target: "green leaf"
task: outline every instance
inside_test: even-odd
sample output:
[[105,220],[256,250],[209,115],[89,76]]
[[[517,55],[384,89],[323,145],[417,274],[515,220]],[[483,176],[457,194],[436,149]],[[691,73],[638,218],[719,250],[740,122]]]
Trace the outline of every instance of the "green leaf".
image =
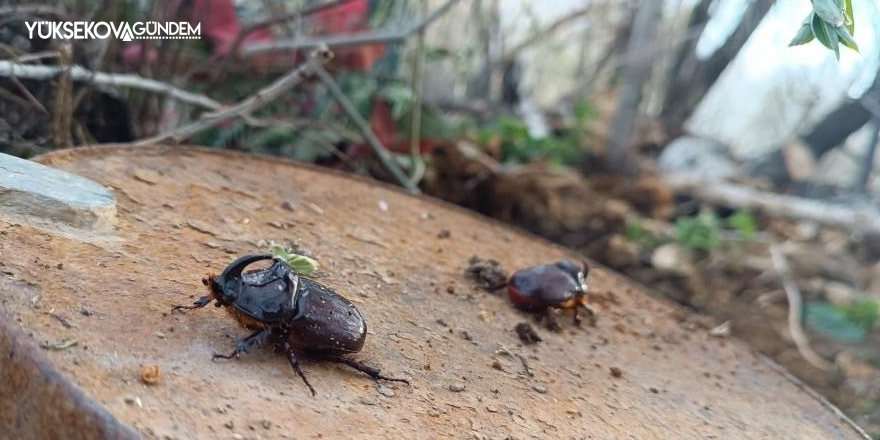
[[867,332],[866,328],[851,321],[844,312],[824,302],[810,302],[806,304],[805,312],[805,321],[807,325],[823,335],[841,342],[848,343],[858,343],[865,339]]
[[815,38],[812,29],[811,23],[814,13],[810,13],[806,19],[802,24],[795,36],[788,45],[790,46],[794,46],[806,44],[810,42]]
[[836,0],[813,0],[813,11],[824,21],[835,27],[843,26],[845,24],[846,20],[843,9]]
[[846,26],[848,31],[851,36],[854,36],[855,25],[852,4],[852,0],[845,0],[845,6]]
[[275,257],[284,260],[293,270],[299,274],[308,275],[314,272],[318,267],[318,262],[308,257],[290,252],[282,246],[274,244],[270,246],[270,253]]
[[[811,27],[814,35],[819,42],[829,49],[832,49],[831,37],[828,34],[825,29],[825,22],[818,16],[820,15],[815,14],[811,22]],[[834,37],[835,41],[837,39],[836,34]]]
[[870,299],[867,299],[853,303],[834,307],[843,312],[849,321],[866,329],[870,329],[876,321],[880,312],[880,305],[877,301]]
[[839,38],[835,30],[835,28],[828,23],[823,21],[821,26],[825,28],[826,35],[828,35],[834,52],[837,60],[839,60],[840,56],[840,49]]
[[745,240],[750,241],[754,239],[757,235],[758,227],[757,223],[753,215],[748,210],[740,210],[731,215],[727,220],[727,224],[738,232]]
[[849,48],[859,53],[858,45],[850,33],[845,26],[842,26],[834,29],[839,39],[840,43]]

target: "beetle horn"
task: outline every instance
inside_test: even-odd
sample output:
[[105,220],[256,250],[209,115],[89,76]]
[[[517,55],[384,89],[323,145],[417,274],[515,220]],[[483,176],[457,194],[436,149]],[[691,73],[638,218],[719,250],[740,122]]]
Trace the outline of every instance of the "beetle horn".
[[226,280],[232,278],[236,278],[240,277],[244,269],[249,265],[257,261],[271,259],[274,257],[268,254],[256,254],[254,255],[246,255],[236,260],[227,267],[220,276],[221,279]]

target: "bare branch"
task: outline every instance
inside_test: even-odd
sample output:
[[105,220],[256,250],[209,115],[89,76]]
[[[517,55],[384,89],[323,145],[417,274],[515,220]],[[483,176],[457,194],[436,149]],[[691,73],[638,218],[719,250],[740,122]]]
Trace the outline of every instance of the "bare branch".
[[419,193],[418,187],[413,183],[409,179],[397,164],[372,131],[368,123],[359,113],[352,102],[347,97],[331,76],[321,65],[316,67],[315,72],[346,113],[352,120],[361,132],[364,138],[373,150],[385,168],[388,169],[398,183],[412,193]]
[[332,53],[325,46],[312,52],[306,62],[287,74],[279,78],[253,95],[234,105],[222,108],[211,113],[203,115],[199,120],[176,128],[168,132],[134,142],[133,145],[144,145],[163,142],[168,140],[181,141],[187,139],[200,132],[217,125],[224,121],[237,117],[249,118],[251,113],[268,103],[274,100],[298,84],[308,75],[319,70],[323,71],[322,64],[332,58]]
[[417,23],[399,30],[358,32],[349,34],[310,38],[300,38],[263,43],[255,43],[247,46],[243,51],[243,56],[252,56],[274,51],[293,51],[312,48],[323,45],[333,48],[364,45],[374,43],[389,43],[401,41],[416,33],[420,32],[448,11],[459,0],[448,0],[447,2]]
[[763,191],[741,185],[720,181],[708,183],[703,179],[682,175],[665,175],[663,180],[673,191],[691,195],[706,202],[720,204],[736,208],[747,208],[764,212],[772,216],[812,221],[825,225],[872,235],[880,235],[880,214],[872,207],[852,207]]
[[[89,71],[78,65],[74,65],[68,70],[69,76],[72,81],[111,86],[133,88],[166,95],[182,102],[214,110],[222,109],[223,105],[204,95],[189,92],[166,83],[132,74],[115,74]],[[0,76],[5,77],[44,80],[56,78],[64,71],[61,67],[40,65],[29,65],[6,61],[0,61]]]
[[792,339],[803,358],[816,368],[828,372],[831,368],[831,364],[813,351],[805,334],[801,324],[802,308],[803,310],[802,298],[798,288],[794,280],[789,266],[782,250],[776,244],[769,247],[772,261],[782,283],[789,305],[788,324]]

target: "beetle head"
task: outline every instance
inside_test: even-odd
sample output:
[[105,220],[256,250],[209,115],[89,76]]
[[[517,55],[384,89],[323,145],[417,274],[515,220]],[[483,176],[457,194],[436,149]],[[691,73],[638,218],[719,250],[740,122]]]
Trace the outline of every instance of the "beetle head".
[[555,266],[574,278],[578,283],[583,293],[587,292],[586,278],[589,272],[589,268],[585,261],[580,266],[568,260],[562,260],[555,263]]
[[217,301],[217,306],[224,305],[229,305],[235,302],[239,295],[242,284],[241,281],[242,273],[247,266],[257,261],[274,258],[270,255],[266,254],[258,254],[256,255],[247,255],[236,260],[232,263],[218,276],[211,276],[202,280],[205,285],[210,287],[212,293]]

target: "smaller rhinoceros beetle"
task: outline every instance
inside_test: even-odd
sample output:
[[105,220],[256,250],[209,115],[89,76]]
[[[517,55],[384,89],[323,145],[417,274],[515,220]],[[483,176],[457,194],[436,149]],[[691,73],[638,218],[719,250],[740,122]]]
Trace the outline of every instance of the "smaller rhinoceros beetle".
[[[209,294],[195,301],[192,306],[174,306],[171,311],[203,308],[214,300],[217,307],[224,307],[238,323],[254,333],[237,343],[234,351],[227,355],[214,353],[213,358],[230,359],[247,352],[251,347],[271,342],[284,351],[292,367],[314,395],[315,391],[300,367],[297,354],[302,353],[319,359],[345,364],[376,379],[410,383],[406,380],[383,376],[378,369],[348,358],[342,354],[359,352],[363,347],[367,333],[366,323],[360,313],[352,303],[326,286],[309,279],[298,276],[284,260],[268,255],[247,255],[233,262],[218,276],[211,275],[201,281],[210,289]],[[243,272],[248,265],[262,260],[273,260],[272,265],[265,269]]]
[[545,312],[549,309],[574,309],[574,325],[580,325],[581,319],[579,311],[583,309],[593,316],[594,312],[588,301],[586,279],[590,268],[584,263],[582,267],[564,259],[553,264],[537,266],[520,270],[514,273],[509,279],[506,286],[510,299],[518,309],[533,312]]

